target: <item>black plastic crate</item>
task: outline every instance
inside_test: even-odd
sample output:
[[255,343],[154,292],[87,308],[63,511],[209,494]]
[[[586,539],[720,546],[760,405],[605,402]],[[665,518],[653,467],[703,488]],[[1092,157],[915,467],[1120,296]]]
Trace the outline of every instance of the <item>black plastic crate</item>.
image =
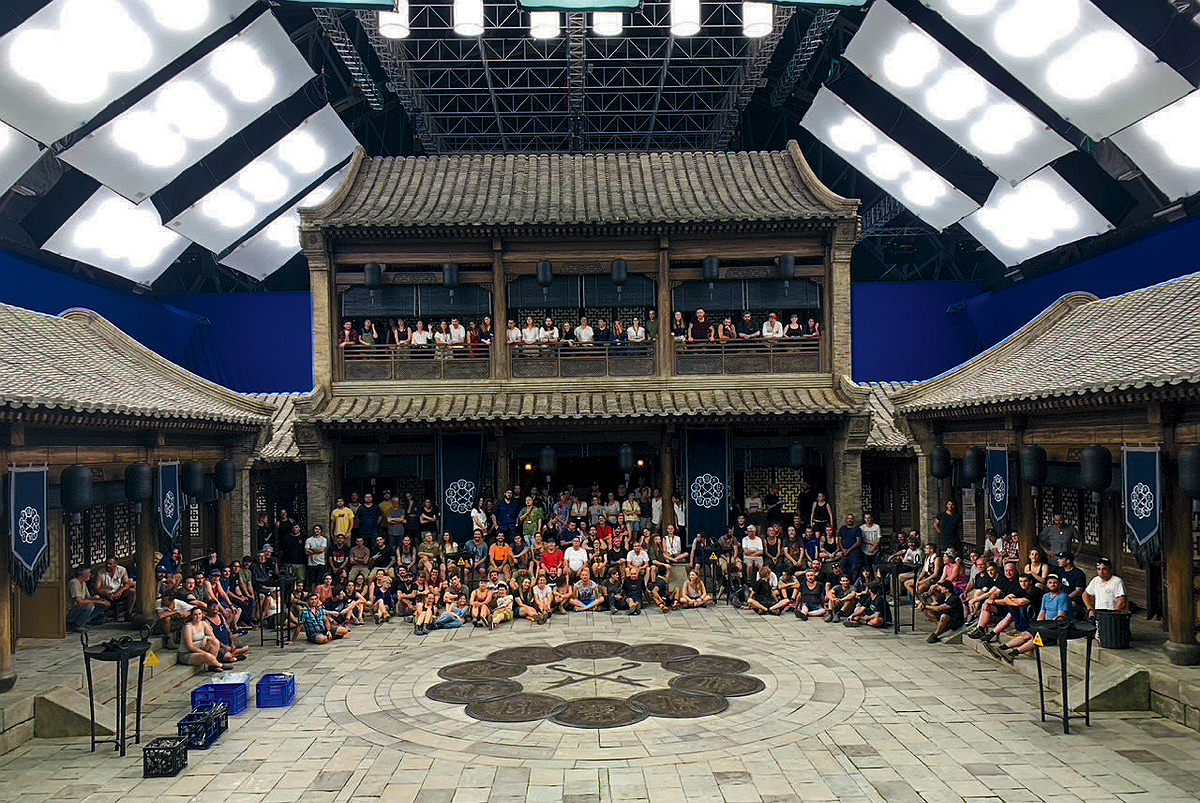
[[221,733],[218,721],[207,713],[195,712],[188,714],[178,722],[178,729],[179,737],[187,739],[189,747],[193,749],[207,749],[213,744]]
[[143,778],[162,777],[172,777],[178,774],[188,765],[188,739],[180,737],[161,737],[148,742],[143,748]]
[[201,713],[209,716],[216,721],[218,728],[218,732],[222,733],[228,730],[229,716],[228,706],[224,703],[204,703],[195,707],[193,713]]

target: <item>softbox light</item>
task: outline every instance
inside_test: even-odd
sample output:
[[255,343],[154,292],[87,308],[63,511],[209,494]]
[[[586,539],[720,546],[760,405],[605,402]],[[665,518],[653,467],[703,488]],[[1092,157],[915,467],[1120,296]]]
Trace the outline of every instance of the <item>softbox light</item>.
[[39,144],[6,124],[0,122],[0,193],[7,191],[39,160],[42,152]]
[[1127,129],[1112,136],[1111,140],[1134,161],[1148,179],[1172,202],[1200,192],[1200,95],[1199,90],[1153,114]]

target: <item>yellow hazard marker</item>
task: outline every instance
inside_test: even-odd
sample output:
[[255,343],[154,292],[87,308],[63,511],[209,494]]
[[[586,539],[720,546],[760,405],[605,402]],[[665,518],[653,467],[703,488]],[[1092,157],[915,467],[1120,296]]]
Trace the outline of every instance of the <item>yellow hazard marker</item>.
[[161,666],[161,662],[156,653],[152,650],[146,655],[145,665],[152,668],[156,668]]
[[1040,633],[1035,634],[1033,642],[1036,647],[1041,648],[1045,646]]

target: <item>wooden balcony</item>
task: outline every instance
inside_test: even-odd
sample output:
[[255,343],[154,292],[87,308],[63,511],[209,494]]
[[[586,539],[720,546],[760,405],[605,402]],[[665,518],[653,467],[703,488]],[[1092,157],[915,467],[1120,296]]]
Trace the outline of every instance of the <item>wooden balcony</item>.
[[338,378],[348,381],[487,379],[490,375],[490,345],[476,344],[450,347],[420,346],[395,347],[387,345],[361,346],[348,346],[338,350]]
[[750,340],[739,340],[708,342],[674,342],[676,375],[814,373],[822,372],[820,338],[795,338],[765,339],[758,338]]
[[511,374],[514,379],[535,378],[640,377],[655,376],[657,367],[655,342],[647,341],[642,343],[511,345]]

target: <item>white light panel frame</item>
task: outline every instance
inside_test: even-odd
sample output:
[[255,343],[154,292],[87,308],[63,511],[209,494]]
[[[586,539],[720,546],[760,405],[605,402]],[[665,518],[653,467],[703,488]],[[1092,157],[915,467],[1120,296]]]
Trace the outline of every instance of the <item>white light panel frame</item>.
[[[1049,165],[1014,187],[998,181],[983,208],[960,221],[961,225],[1006,266],[1013,267],[1035,256],[1076,241],[1113,230],[1114,226],[1077,191]],[[1001,234],[1002,224],[1008,214],[1014,210],[1021,216],[1016,226],[1007,225],[1008,235]],[[1074,218],[1074,225],[1056,225],[1065,207],[1070,209],[1068,215]],[[1029,194],[1035,187],[1039,188],[1036,198]],[[1057,199],[1056,203],[1045,203],[1044,199]]]
[[[1182,97],[1193,89],[1192,85],[1088,0],[921,0],[969,38],[1065,119],[1096,141],[1109,136]],[[1129,74],[1092,97],[1069,97],[1056,89],[1065,77],[1098,76],[1105,69],[1129,69]],[[1091,54],[1100,56],[1098,70],[1084,60],[1076,46],[1091,44]],[[1014,53],[1014,46],[1025,52]]]
[[42,152],[39,144],[5,123],[0,122],[0,195],[8,190],[40,159]]
[[[246,10],[252,0],[54,0],[0,39],[0,66],[6,77],[0,84],[0,118],[40,142],[50,144],[81,128],[107,107]],[[35,73],[56,88],[57,97],[42,83],[27,77]],[[209,11],[202,19],[197,11],[203,7]],[[160,20],[174,21],[172,27]]]
[[[879,0],[874,4],[844,53],[859,69],[981,161],[992,173],[1014,184],[1049,163],[1073,150],[1072,145],[1045,125],[1041,120],[995,87],[890,4]],[[928,61],[906,57],[905,46],[927,55]]]
[[[43,249],[96,267],[145,285],[152,284],[190,245],[186,239],[162,226],[157,212],[149,200],[135,205],[106,187],[101,187],[77,209],[43,245]],[[135,225],[127,224],[131,219],[136,221]]]
[[[272,13],[264,14],[239,33],[114,119],[85,137],[62,154],[64,160],[137,204],[156,192],[282,100],[286,99],[315,75]],[[169,143],[178,147],[174,161],[169,153],[155,160],[121,145],[123,141],[138,149],[139,143],[131,142],[129,128],[148,120],[161,121],[162,132],[147,124],[145,130],[154,132],[144,147],[163,147]],[[249,59],[248,69],[261,68],[260,75],[273,81],[262,87],[230,82],[229,71]],[[185,89],[220,108],[204,114],[202,103],[192,102],[182,93]],[[215,128],[222,112],[226,122],[217,130],[202,130],[206,124]],[[187,113],[198,114],[194,121],[174,122]]]
[[1200,91],[1196,91],[1111,137],[1112,141],[1134,161],[1148,179],[1172,202],[1200,192]]
[[[220,263],[259,280],[267,278],[300,252],[299,229],[301,222],[298,209],[317,206],[333,194],[345,180],[349,172],[349,164],[328,178],[305,196],[300,202],[274,219],[271,223],[239,245],[222,259]],[[279,240],[283,229],[287,229],[289,238],[286,242]],[[294,231],[294,242],[290,235]]]
[[[801,122],[802,126],[882,189],[927,223],[940,231],[978,209],[978,204],[898,144],[826,87],[821,87]],[[907,159],[911,169],[894,171],[895,175],[890,178],[871,165],[874,156],[885,154],[892,157],[890,167]],[[910,182],[919,180],[922,190],[941,195],[932,203],[916,204]],[[863,143],[861,147],[850,148],[848,139]]]
[[[270,216],[312,188],[320,178],[351,155],[358,146],[356,139],[332,108],[327,105],[313,114],[292,131],[231,177],[168,222],[168,227],[216,253],[221,253]],[[312,170],[297,170],[287,157],[293,145],[305,138],[319,146],[322,153],[311,162]],[[261,185],[263,176],[286,183],[268,198],[254,197],[251,187]],[[240,214],[226,214],[225,224],[208,213],[214,210],[236,211]]]

